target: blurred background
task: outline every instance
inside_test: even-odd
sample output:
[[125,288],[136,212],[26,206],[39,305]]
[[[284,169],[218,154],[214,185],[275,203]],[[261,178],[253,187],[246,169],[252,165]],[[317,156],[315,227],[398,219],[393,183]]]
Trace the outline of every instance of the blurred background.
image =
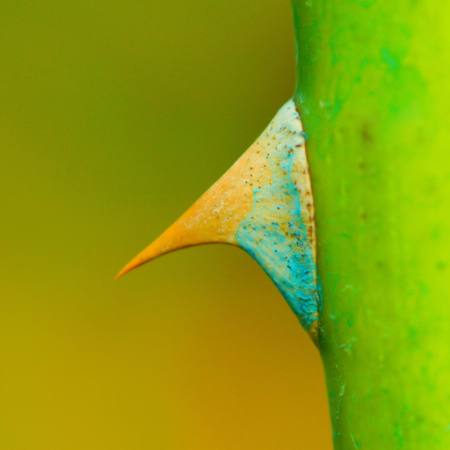
[[112,276],[221,175],[264,128],[280,105],[292,95],[294,84],[294,56],[290,3],[270,0],[184,1],[143,1],[80,0],[76,2],[3,0],[0,7],[0,126],[2,214],[0,229],[2,256],[0,318],[0,448],[7,450],[190,450],[288,450],[292,449],[329,450],[331,445],[324,381],[318,354],[271,282],[247,255],[228,246],[199,247],[164,257],[115,282]]

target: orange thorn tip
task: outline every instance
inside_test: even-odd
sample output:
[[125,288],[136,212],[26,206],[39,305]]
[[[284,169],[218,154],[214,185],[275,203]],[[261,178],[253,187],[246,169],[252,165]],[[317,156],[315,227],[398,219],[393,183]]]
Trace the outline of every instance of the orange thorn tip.
[[251,208],[253,199],[251,185],[246,180],[252,178],[257,170],[264,172],[265,159],[260,156],[262,145],[256,141],[212,187],[207,191],[176,221],[152,243],[134,258],[116,275],[115,279],[119,278],[136,268],[160,256],[182,248],[211,243],[223,243],[237,245],[235,234],[240,223]]
[[125,265],[115,277],[116,280],[120,278],[129,272],[150,261],[158,257],[170,252],[189,245],[176,230],[178,227],[178,221],[171,226],[159,237],[136,256],[127,264]]
[[138,255],[138,256],[134,258],[128,263],[115,275],[114,279],[116,280],[122,277],[128,273],[129,272],[135,269],[144,263]]
[[[176,250],[188,247],[211,243],[221,243],[236,244],[234,236],[238,224],[250,201],[250,196],[243,195],[242,191],[234,184],[235,178],[229,171],[220,179],[204,194],[176,221],[152,243],[134,258],[116,275],[115,279],[119,278],[136,268],[158,257]],[[235,188],[230,191],[230,184]],[[227,195],[223,196],[225,191]]]

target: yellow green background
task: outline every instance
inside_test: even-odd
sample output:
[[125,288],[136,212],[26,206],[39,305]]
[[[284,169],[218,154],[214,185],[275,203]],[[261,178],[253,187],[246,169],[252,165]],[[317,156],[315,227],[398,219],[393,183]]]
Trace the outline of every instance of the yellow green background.
[[318,354],[273,285],[251,259],[238,250],[225,246],[200,247],[165,257],[116,282],[112,279],[117,270],[171,222],[240,155],[271,119],[278,107],[292,95],[294,84],[294,44],[289,1],[129,1],[81,0],[76,2],[3,0],[0,7],[0,125],[2,216],[1,224],[0,399],[0,448],[6,450],[202,450],[326,450],[331,448],[324,383]]

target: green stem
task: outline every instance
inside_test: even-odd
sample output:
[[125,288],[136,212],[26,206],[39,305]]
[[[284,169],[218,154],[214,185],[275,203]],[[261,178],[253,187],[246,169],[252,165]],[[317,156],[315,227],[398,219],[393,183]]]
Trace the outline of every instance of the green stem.
[[450,345],[448,256],[450,252],[450,178],[449,161],[450,137],[449,127],[450,107],[450,4],[433,0],[396,0],[383,2],[374,0],[293,0],[298,54],[298,80],[295,98],[309,137],[308,146],[316,211],[320,276],[322,281],[324,308],[322,312],[320,346],[326,371],[336,450],[366,449],[371,450],[448,450],[450,446]]

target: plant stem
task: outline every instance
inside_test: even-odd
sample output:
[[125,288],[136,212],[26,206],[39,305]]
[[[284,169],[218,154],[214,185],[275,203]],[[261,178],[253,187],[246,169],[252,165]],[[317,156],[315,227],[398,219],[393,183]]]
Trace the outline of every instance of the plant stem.
[[295,97],[309,138],[308,147],[316,209],[319,268],[322,283],[324,308],[321,315],[320,347],[326,371],[336,450],[366,449],[375,450],[413,449],[418,450],[448,450],[450,446],[450,325],[449,308],[450,290],[448,257],[450,253],[450,133],[449,128],[450,106],[450,4],[433,0],[397,0],[386,2],[371,0],[293,0],[297,45],[298,76]]

